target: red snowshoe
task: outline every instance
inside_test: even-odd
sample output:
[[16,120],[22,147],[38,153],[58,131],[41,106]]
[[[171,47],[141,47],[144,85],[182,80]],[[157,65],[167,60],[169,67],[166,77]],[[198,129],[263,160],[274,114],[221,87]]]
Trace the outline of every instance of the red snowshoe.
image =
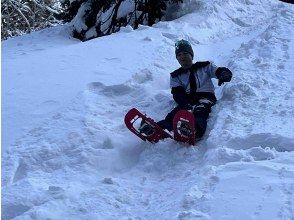
[[193,113],[190,112],[185,110],[181,110],[177,112],[173,120],[174,139],[177,141],[187,143],[191,145],[194,145],[195,143],[195,132],[196,134],[195,127],[195,121]]
[[164,139],[165,138],[173,138],[171,134],[164,130],[159,126],[150,118],[138,111],[137,109],[133,108],[125,115],[125,119],[124,120],[126,125],[128,129],[144,141],[147,141],[152,143],[156,143],[160,140]]

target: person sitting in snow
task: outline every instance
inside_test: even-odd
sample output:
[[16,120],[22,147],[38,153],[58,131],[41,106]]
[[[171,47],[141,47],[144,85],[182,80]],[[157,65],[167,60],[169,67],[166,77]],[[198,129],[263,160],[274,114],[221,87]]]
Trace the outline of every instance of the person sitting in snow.
[[[190,43],[185,40],[180,40],[175,43],[175,54],[177,60],[181,66],[180,68],[170,73],[170,85],[173,98],[177,105],[170,113],[168,113],[164,120],[157,122],[159,126],[170,131],[173,129],[173,119],[176,113],[181,109],[192,111],[196,120],[195,119],[196,138],[199,139],[203,136],[206,130],[208,117],[211,111],[211,107],[215,104],[217,100],[214,91],[214,86],[211,78],[217,78],[219,86],[226,82],[230,82],[232,77],[232,73],[227,67],[219,67],[208,61],[193,63],[194,52]],[[148,130],[147,124],[142,123],[140,131],[144,133]]]

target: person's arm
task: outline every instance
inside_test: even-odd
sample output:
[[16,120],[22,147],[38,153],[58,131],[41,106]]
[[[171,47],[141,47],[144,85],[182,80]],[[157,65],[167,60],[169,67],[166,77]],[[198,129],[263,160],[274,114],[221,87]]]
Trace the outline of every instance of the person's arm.
[[172,76],[170,79],[171,92],[173,96],[174,101],[178,104],[180,108],[187,109],[189,104],[188,97],[188,96],[184,88],[179,81],[177,77],[173,78]]
[[189,105],[188,96],[183,87],[179,86],[177,87],[173,87],[171,90],[171,92],[173,96],[173,98],[177,104],[178,104],[180,108],[187,109]]
[[232,73],[228,68],[224,67],[218,67],[212,63],[211,63],[206,67],[206,72],[209,74],[210,78],[217,78],[219,80],[218,84],[219,86],[223,84],[225,82],[230,82],[232,77]]

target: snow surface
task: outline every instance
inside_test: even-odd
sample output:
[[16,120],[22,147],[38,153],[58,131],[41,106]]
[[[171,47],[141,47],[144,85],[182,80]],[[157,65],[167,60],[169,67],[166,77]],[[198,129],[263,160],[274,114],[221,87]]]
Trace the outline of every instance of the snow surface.
[[[85,42],[80,42],[69,37],[69,27],[65,25],[47,29],[27,35],[10,39],[2,43],[2,219],[233,219],[273,219],[294,220],[294,214],[294,85],[294,42],[294,9],[293,5],[271,0],[202,0],[192,13],[170,22],[161,22],[151,27],[142,26],[135,31],[130,27],[123,28],[119,33]],[[136,107],[158,121],[173,107],[169,86],[169,73],[178,67],[174,54],[174,41],[181,38],[188,39],[192,43],[197,60],[211,60],[219,66],[227,66],[235,73],[232,82],[216,89],[219,101],[213,109],[205,137],[197,146],[188,148],[171,140],[166,140],[154,145],[142,142],[125,128],[123,118],[128,109]]]

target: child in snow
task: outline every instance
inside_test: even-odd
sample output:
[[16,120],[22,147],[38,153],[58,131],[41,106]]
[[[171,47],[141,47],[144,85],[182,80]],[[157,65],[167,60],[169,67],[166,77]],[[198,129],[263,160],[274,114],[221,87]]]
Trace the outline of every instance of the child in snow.
[[[185,40],[178,40],[175,45],[175,52],[176,58],[181,67],[170,74],[170,86],[174,101],[178,104],[170,113],[168,113],[164,120],[157,122],[159,126],[172,132],[173,127],[172,123],[175,115],[181,109],[192,111],[195,117],[196,139],[200,139],[204,135],[207,125],[207,120],[211,111],[211,107],[217,102],[214,92],[214,87],[211,78],[217,78],[219,86],[226,82],[231,81],[232,73],[227,67],[218,67],[208,61],[202,62],[197,62],[193,64],[194,53],[191,44]],[[149,129],[148,124],[142,123],[140,131],[147,134]]]

